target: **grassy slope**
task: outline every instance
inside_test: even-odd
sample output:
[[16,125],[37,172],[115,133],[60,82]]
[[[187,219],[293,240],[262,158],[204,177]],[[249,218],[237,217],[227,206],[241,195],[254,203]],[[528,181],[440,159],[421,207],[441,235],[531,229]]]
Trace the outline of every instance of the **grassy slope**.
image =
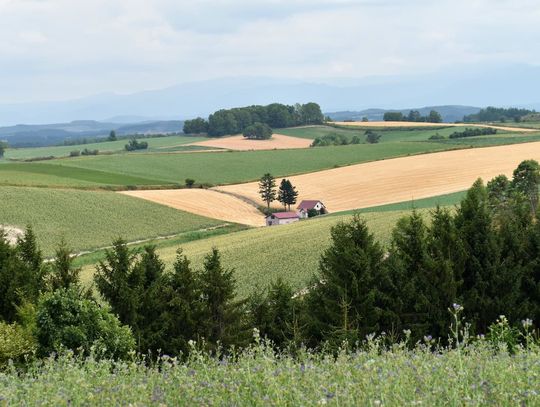
[[0,223],[24,228],[28,224],[33,225],[45,255],[51,255],[55,246],[63,236],[75,250],[90,249],[110,245],[112,240],[121,236],[129,241],[192,231],[223,224],[226,222],[190,214],[146,201],[110,192],[81,191],[18,187],[0,187]]
[[[33,148],[7,149],[5,156],[8,159],[25,159],[39,157],[46,157],[50,156],[59,157],[68,157],[71,151],[80,151],[86,148],[90,150],[98,149],[101,152],[126,152],[124,147],[129,141],[125,139],[113,142],[104,142],[67,146],[56,146]],[[147,138],[143,140],[149,144],[148,151],[166,151],[166,149],[203,140],[205,138],[197,137],[173,136],[167,137]]]

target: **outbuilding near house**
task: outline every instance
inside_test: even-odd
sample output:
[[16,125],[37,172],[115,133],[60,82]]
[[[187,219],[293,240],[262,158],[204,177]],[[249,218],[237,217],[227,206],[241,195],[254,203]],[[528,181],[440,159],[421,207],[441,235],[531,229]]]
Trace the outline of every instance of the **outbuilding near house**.
[[319,200],[302,200],[297,209],[297,212],[300,218],[304,219],[309,217],[310,212],[316,215],[322,215],[328,213],[324,204]]
[[300,218],[297,212],[279,212],[268,215],[266,218],[266,225],[269,226],[281,225],[293,223],[299,221]]

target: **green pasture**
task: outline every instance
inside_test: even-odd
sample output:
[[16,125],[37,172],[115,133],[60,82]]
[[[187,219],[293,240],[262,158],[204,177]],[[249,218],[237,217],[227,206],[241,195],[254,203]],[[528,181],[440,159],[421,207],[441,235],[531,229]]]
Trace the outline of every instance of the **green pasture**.
[[225,224],[226,222],[202,217],[143,200],[116,193],[103,191],[82,191],[45,188],[11,187],[0,187],[0,224],[14,226],[22,229],[31,224],[37,235],[39,243],[46,257],[52,255],[55,247],[63,237],[75,251],[89,250],[110,245],[115,238],[122,237],[129,241],[190,232]]

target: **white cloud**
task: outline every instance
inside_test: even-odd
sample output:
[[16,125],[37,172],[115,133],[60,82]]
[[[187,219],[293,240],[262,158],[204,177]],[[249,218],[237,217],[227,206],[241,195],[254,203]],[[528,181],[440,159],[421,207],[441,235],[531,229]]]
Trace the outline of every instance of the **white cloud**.
[[367,1],[335,0],[181,1],[165,0],[0,0],[0,101],[63,98],[106,91],[129,92],[199,79],[240,75],[255,75],[293,77],[354,77],[389,74],[430,72],[468,64],[507,63],[540,64],[540,54],[536,48],[540,38],[540,6],[533,0],[457,0],[429,1],[371,0]]

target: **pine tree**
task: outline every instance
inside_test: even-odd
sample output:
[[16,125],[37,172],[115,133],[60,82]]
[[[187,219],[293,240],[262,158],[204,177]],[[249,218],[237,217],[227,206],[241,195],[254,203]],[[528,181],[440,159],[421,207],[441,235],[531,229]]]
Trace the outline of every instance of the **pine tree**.
[[189,260],[183,255],[182,251],[178,250],[173,272],[164,274],[164,282],[160,296],[163,300],[163,307],[157,325],[162,328],[162,335],[159,343],[156,339],[156,345],[166,354],[172,355],[187,354],[189,349],[188,340],[198,340],[200,327],[199,326],[202,319],[201,313],[200,290],[196,276],[191,268]]
[[282,204],[283,204],[285,211],[287,208],[288,195],[287,188],[287,180],[283,178],[280,184],[277,196],[277,200]]
[[268,211],[270,210],[270,205],[276,198],[276,187],[275,178],[269,173],[265,173],[259,182],[259,193],[263,201],[266,202]]
[[411,330],[414,338],[418,339],[430,333],[431,328],[429,311],[430,305],[430,288],[428,280],[431,267],[427,244],[427,229],[422,217],[418,212],[414,211],[411,215],[399,219],[392,233],[392,241],[387,264],[389,274],[398,290],[395,294],[400,300],[394,304],[398,305],[394,310],[401,320],[400,330],[407,329]]
[[278,201],[283,204],[285,209],[289,209],[290,211],[290,206],[295,204],[297,201],[298,193],[296,189],[288,179],[282,179],[279,189],[278,194]]
[[218,345],[227,348],[232,345],[238,345],[244,343],[246,339],[246,333],[243,326],[243,312],[244,302],[236,300],[235,287],[236,283],[233,276],[235,270],[229,269],[224,269],[221,264],[221,257],[219,251],[214,248],[210,254],[205,257],[203,270],[200,274],[201,295],[203,300],[202,309],[202,317],[201,321],[203,336],[212,350],[216,350]]
[[105,260],[99,262],[96,268],[96,274],[94,278],[97,287],[101,295],[108,301],[111,306],[113,313],[117,314],[122,323],[135,327],[137,320],[137,310],[139,298],[137,296],[137,292],[132,289],[130,282],[133,266],[135,259],[135,254],[129,250],[125,241],[120,238],[113,243],[113,249],[105,251]]
[[79,275],[80,275],[81,268],[75,268],[73,265],[73,258],[71,255],[71,251],[64,240],[62,239],[55,252],[55,258],[51,268],[51,272],[49,276],[49,287],[51,291],[54,291],[61,288],[67,289],[73,287],[79,287],[80,279]]
[[[322,255],[319,267],[319,274],[314,280],[305,300],[307,335],[310,346],[315,346],[322,341],[329,340],[337,346],[343,337],[344,323],[347,328],[347,340],[353,341],[369,333],[379,331],[382,322],[391,320],[386,309],[387,296],[379,288],[389,282],[382,265],[383,259],[383,250],[369,231],[365,221],[356,214],[349,223],[340,223],[331,229],[332,244]],[[343,320],[346,309],[346,321]]]
[[471,322],[478,332],[485,333],[489,324],[496,320],[499,315],[494,306],[493,289],[492,285],[499,263],[499,250],[496,237],[492,228],[492,220],[488,206],[488,200],[487,191],[481,179],[478,179],[468,191],[466,197],[460,202],[455,219],[458,235],[463,246],[463,270],[462,275],[463,281],[462,296],[466,319]]

